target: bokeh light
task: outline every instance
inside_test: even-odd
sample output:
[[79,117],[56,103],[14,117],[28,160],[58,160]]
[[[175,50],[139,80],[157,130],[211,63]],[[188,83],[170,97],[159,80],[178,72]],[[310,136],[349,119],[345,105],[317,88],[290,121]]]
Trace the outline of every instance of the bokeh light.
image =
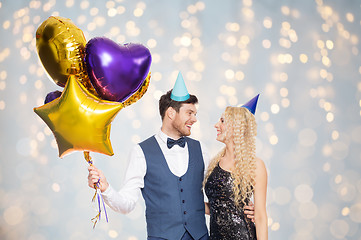
[[119,189],[122,185],[129,153],[133,146],[159,130],[161,122],[158,112],[158,97],[173,87],[178,71],[183,73],[189,92],[199,97],[198,122],[193,128],[192,136],[202,141],[213,157],[223,145],[215,141],[214,126],[227,105],[240,106],[260,92],[256,118],[258,124],[257,145],[257,156],[264,160],[269,174],[267,200],[269,239],[359,239],[361,235],[361,61],[360,53],[361,19],[359,1],[318,0],[308,1],[268,1],[262,0],[200,1],[141,1],[119,0],[100,1],[50,0],[10,1],[0,0],[0,111],[1,117],[0,134],[0,222],[1,226],[0,239],[23,239],[36,240],[55,239],[116,239],[137,240],[146,239],[146,229],[143,199],[139,200],[134,211],[127,215],[118,214],[108,208],[109,224],[102,218],[93,231],[91,220],[98,207],[91,200],[93,192],[87,185],[87,165],[80,151],[59,159],[57,145],[50,129],[34,114],[33,108],[43,104],[46,94],[55,90],[63,91],[48,77],[37,54],[35,32],[39,25],[51,15],[69,18],[82,30],[87,41],[95,37],[105,36],[121,44],[132,42],[141,43],[149,48],[152,54],[151,79],[148,91],[140,101],[120,111],[112,124],[111,139],[115,154],[111,157],[91,153],[96,166],[103,171],[114,188]]

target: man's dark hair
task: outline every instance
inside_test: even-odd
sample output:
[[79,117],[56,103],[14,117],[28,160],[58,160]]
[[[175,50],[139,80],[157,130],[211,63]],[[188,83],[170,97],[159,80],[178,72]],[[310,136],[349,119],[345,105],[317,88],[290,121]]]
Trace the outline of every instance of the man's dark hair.
[[198,100],[196,96],[190,94],[190,96],[187,100],[183,101],[175,101],[170,98],[172,90],[169,90],[166,94],[162,95],[159,101],[159,109],[162,120],[164,119],[166,110],[170,107],[171,107],[176,110],[177,114],[178,113],[180,108],[181,108],[182,104],[197,104],[198,102]]

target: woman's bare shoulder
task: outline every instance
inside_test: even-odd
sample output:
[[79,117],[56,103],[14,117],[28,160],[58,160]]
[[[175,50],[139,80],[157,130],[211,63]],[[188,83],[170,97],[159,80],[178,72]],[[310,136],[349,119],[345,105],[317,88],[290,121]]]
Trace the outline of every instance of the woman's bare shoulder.
[[261,159],[257,157],[255,158],[256,166],[256,172],[264,172],[266,171],[266,167],[264,161]]

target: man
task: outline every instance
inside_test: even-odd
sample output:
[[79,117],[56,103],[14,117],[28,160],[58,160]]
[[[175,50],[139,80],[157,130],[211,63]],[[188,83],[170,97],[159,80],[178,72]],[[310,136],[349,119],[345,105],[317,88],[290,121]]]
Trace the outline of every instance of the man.
[[204,172],[208,168],[209,157],[198,141],[188,137],[191,133],[191,127],[197,121],[196,116],[197,110],[195,106],[198,102],[197,96],[188,94],[182,77],[180,73],[173,89],[162,96],[159,101],[159,108],[162,119],[162,126],[160,132],[135,146],[131,153],[129,165],[125,177],[125,184],[119,192],[115,191],[109,184],[102,172],[94,167],[90,166],[88,180],[90,188],[99,181],[99,187],[105,202],[114,210],[125,214],[133,210],[141,190],[146,206],[146,215],[148,240],[159,239],[202,239],[208,239],[208,233],[205,221],[204,202],[202,187]]

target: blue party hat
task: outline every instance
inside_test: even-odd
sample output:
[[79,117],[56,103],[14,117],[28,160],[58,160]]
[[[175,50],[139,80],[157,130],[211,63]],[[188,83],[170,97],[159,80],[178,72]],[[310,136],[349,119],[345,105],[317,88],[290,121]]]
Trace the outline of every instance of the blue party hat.
[[246,108],[254,115],[255,113],[258,100],[259,94],[257,95],[245,104],[242,106],[240,106]]
[[190,96],[188,92],[185,84],[181,73],[179,71],[175,84],[171,93],[171,99],[175,101],[179,101],[179,102],[188,100]]

